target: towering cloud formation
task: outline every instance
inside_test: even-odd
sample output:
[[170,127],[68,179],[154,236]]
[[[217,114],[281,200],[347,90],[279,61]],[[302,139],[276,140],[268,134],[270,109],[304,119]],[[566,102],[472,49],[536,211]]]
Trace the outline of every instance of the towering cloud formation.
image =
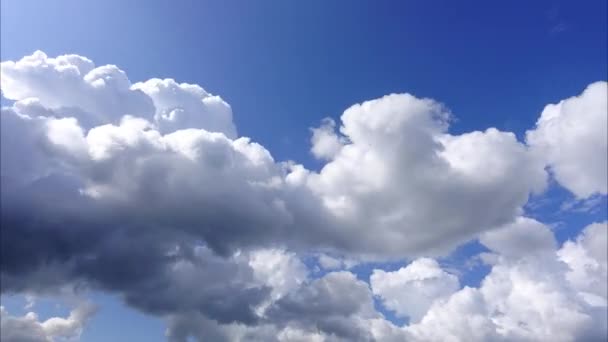
[[[329,118],[312,131],[312,153],[326,162],[318,173],[294,162],[277,162],[263,146],[237,134],[229,104],[198,86],[157,79],[133,84],[117,66],[96,66],[88,58],[72,55],[50,58],[40,51],[18,61],[2,62],[1,95],[14,102],[1,113],[1,283],[3,293],[25,292],[50,293],[67,285],[118,292],[130,306],[169,318],[169,339],[182,342],[190,335],[217,340],[325,340],[442,339],[447,336],[467,338],[543,339],[552,337],[544,328],[559,327],[575,338],[597,320],[605,305],[605,281],[587,287],[582,279],[591,267],[605,274],[606,264],[594,241],[605,232],[605,224],[589,229],[577,241],[566,244],[556,255],[552,233],[543,228],[521,228],[544,225],[519,218],[530,194],[544,190],[548,165],[560,183],[582,198],[595,193],[605,194],[605,160],[588,159],[606,151],[601,111],[607,83],[592,84],[581,96],[545,110],[535,130],[528,132],[528,145],[518,141],[513,133],[490,129],[458,135],[449,134],[450,112],[439,102],[398,93],[349,107],[343,114],[339,126]],[[374,271],[370,286],[347,271],[338,271],[313,280],[298,255],[323,251],[360,260],[383,260],[445,255],[454,247],[482,234],[482,242],[492,250],[493,269],[480,289],[461,289],[457,278],[430,258],[419,259],[396,272]],[[517,301],[528,300],[522,288],[541,289],[536,299],[559,305],[570,325],[545,318],[545,302],[523,313]],[[410,319],[410,327],[396,327],[374,309],[373,298],[376,294],[387,309]],[[574,137],[559,138],[555,126],[567,127],[575,121]],[[324,257],[323,268],[341,268],[342,263]],[[539,253],[529,255],[526,243],[538,247]],[[3,325],[18,318],[2,314]],[[500,302],[502,294],[516,302]],[[436,335],[443,324],[447,335]],[[574,153],[589,146],[589,154]],[[521,320],[535,327],[522,329]],[[548,272],[543,279],[536,270]]]

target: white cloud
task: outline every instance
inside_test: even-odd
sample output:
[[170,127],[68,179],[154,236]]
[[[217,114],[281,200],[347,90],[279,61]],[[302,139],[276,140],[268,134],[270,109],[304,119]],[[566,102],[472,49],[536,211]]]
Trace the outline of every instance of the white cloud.
[[400,316],[410,318],[410,322],[416,323],[422,318],[434,301],[448,297],[461,288],[457,277],[444,271],[434,259],[422,258],[414,261],[405,267],[393,272],[387,272],[378,269],[374,270],[370,278],[370,284],[374,294],[380,297],[385,307],[396,312]]
[[582,233],[575,241],[567,241],[562,248],[558,251],[559,258],[569,266],[569,270],[566,275],[569,282],[592,304],[608,306],[608,222],[602,223],[594,223],[585,228]]
[[556,244],[553,234],[545,225],[533,219],[524,217],[519,217],[512,223],[502,226],[495,230],[482,234],[480,238],[480,242],[503,257],[516,258],[530,254],[543,254],[555,252]]
[[331,159],[339,152],[346,142],[344,138],[335,134],[335,122],[332,118],[327,118],[322,121],[321,127],[311,129],[312,133],[311,142],[312,145],[311,150],[314,156],[320,159]]
[[608,82],[597,82],[588,86],[583,93],[578,96],[563,100],[556,104],[547,105],[540,116],[535,129],[527,132],[527,142],[534,150],[551,168],[558,182],[573,193],[579,198],[585,198],[597,193],[605,195],[608,191],[608,128]]
[[406,328],[402,334],[402,338],[407,336],[414,341],[500,341],[501,339],[497,331],[497,327],[489,317],[489,313],[486,308],[483,296],[475,289],[466,287],[450,297],[446,301],[438,302],[430,309],[419,324],[415,324]]
[[[543,163],[534,158],[525,145],[517,141],[514,134],[493,129],[457,135],[447,133],[450,114],[441,104],[429,99],[420,99],[408,94],[394,94],[349,107],[341,117],[340,137],[333,138],[347,141],[324,166],[320,172],[308,174],[308,185],[338,220],[335,234],[345,238],[343,243],[360,252],[391,254],[396,255],[441,254],[479,232],[510,221],[516,217],[532,192],[539,192],[544,188],[546,176]],[[326,135],[329,126],[326,124],[319,129]],[[359,238],[345,240],[353,234]]]
[[198,85],[185,83],[179,84],[171,79],[152,79],[145,82],[134,84],[132,89],[142,91],[152,99],[155,109],[154,120],[157,124],[160,132],[164,134],[176,131],[181,129],[200,128],[213,132],[220,132],[233,139],[237,136],[235,127],[232,121],[232,111],[230,106],[218,96],[211,95]]
[[[599,308],[591,307],[580,294],[578,286],[569,279],[567,265],[561,262],[554,244],[554,238],[548,227],[530,219],[519,219],[516,223],[504,227],[496,232],[489,233],[481,241],[497,255],[497,260],[479,288],[466,288],[456,293],[445,302],[436,302],[419,324],[408,327],[409,331],[422,340],[439,341],[445,340],[524,341],[599,341],[607,335],[606,306]],[[524,241],[526,236],[531,237],[533,242],[518,247]],[[586,265],[578,264],[573,267],[579,271]]]
[[1,340],[7,342],[52,342],[67,338],[79,338],[82,331],[85,326],[96,311],[96,307],[89,302],[80,305],[70,312],[68,318],[58,317],[52,317],[44,321],[39,321],[37,313],[30,312],[23,316],[11,316],[4,307],[0,307],[0,330]]
[[[60,193],[70,194],[78,206],[77,194],[81,194],[89,212],[121,209],[121,222],[143,219],[149,225],[164,224],[201,238],[217,251],[228,253],[238,248],[256,248],[271,245],[300,249],[321,247],[352,257],[395,257],[443,254],[480,232],[510,221],[520,212],[530,192],[542,190],[545,182],[545,171],[513,134],[491,129],[459,135],[447,134],[449,114],[440,103],[406,94],[392,95],[353,106],[345,111],[341,118],[340,134],[333,132],[333,121],[325,121],[322,127],[313,131],[313,151],[329,160],[319,173],[307,170],[298,164],[277,163],[265,148],[245,137],[236,138],[230,107],[218,97],[210,95],[199,86],[155,79],[132,85],[124,72],[114,66],[95,67],[91,61],[74,55],[51,58],[39,52],[18,62],[2,62],[4,96],[16,101],[13,107],[3,109],[3,127],[12,143],[2,151],[4,182],[18,183],[25,188],[38,181],[50,182],[58,175],[64,180]],[[53,209],[54,220],[73,215]],[[24,152],[32,157],[23,159]]]
[[29,98],[35,98],[45,107],[56,110],[63,109],[56,113],[63,113],[67,116],[74,116],[79,115],[79,121],[87,127],[110,122],[114,123],[126,114],[149,118],[153,115],[154,107],[150,98],[140,91],[131,89],[131,84],[124,72],[113,65],[108,65],[96,68],[91,60],[77,55],[68,55],[50,58],[40,50],[16,62],[9,61],[2,62],[1,69],[2,78],[1,85],[3,97],[13,100],[23,100]]
[[273,290],[273,296],[275,300],[283,296],[287,293],[299,287],[302,283],[308,279],[308,270],[295,254],[281,250],[273,249],[264,249],[251,252],[249,259],[249,265],[253,268],[254,276],[261,283],[271,286]]
[[232,121],[232,111],[229,105],[218,96],[211,95],[199,86],[185,83],[179,84],[171,79],[153,79],[132,85],[125,72],[114,65],[96,67],[90,59],[75,55],[66,55],[51,59],[41,51],[37,52],[16,62],[2,62],[2,95],[8,99],[19,100],[34,98],[42,105],[55,111],[55,114],[77,117],[82,125],[87,128],[106,123],[116,123],[125,115],[137,116],[153,122],[162,133],[169,133],[180,129],[199,128],[214,132],[221,132],[232,138],[236,138],[236,129]]

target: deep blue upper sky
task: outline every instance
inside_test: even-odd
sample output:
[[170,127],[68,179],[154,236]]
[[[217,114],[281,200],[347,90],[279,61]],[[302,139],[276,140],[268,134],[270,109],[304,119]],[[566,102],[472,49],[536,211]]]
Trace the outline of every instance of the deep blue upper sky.
[[133,82],[153,77],[171,77],[183,82],[198,83],[211,92],[222,96],[232,105],[239,133],[253,138],[268,148],[278,160],[295,159],[314,167],[308,151],[309,126],[314,126],[325,116],[337,117],[350,105],[394,92],[409,92],[418,96],[431,97],[445,103],[459,119],[452,127],[453,133],[492,126],[521,133],[533,125],[544,105],[580,93],[588,83],[607,78],[607,2],[600,0],[570,1],[323,1],[134,1],[52,1],[2,0],[2,59],[16,59],[39,48],[51,55],[75,53],[87,56],[99,64],[113,63],[124,69]]
[[[132,82],[158,77],[170,77],[182,82],[197,83],[212,93],[221,95],[232,106],[239,134],[251,137],[271,151],[277,160],[293,159],[313,168],[318,166],[309,153],[309,127],[316,126],[324,116],[337,117],[352,104],[396,92],[409,92],[420,97],[431,97],[446,104],[458,119],[451,127],[453,133],[493,127],[516,132],[520,138],[527,128],[532,128],[544,105],[578,94],[591,82],[608,79],[607,18],[607,0],[560,1],[452,1],[448,0],[376,1],[318,0],[296,1],[130,1],[118,0],[96,1],[56,1],[2,0],[1,17],[1,60],[18,59],[39,49],[51,56],[72,52],[89,57],[98,64],[115,64],[126,71]],[[135,326],[115,334],[122,337],[148,330],[149,340],[162,340],[160,322],[153,323],[114,304],[110,304],[109,312],[119,312],[117,317],[101,314],[85,337],[92,342],[114,336],[110,327],[116,327],[116,317],[128,318]],[[539,215],[550,221],[573,221],[578,230],[590,222],[578,220],[576,214],[560,218],[558,199],[542,209]],[[559,199],[567,197],[565,191],[553,189]],[[606,217],[605,200],[597,217]],[[558,229],[557,234],[561,241],[574,234],[561,234]]]

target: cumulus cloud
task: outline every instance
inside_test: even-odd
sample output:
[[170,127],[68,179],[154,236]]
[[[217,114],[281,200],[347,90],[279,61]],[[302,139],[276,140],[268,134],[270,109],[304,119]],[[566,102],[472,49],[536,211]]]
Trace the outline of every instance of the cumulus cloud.
[[312,133],[311,142],[312,145],[311,150],[314,156],[320,159],[332,159],[341,149],[347,142],[345,138],[339,136],[334,133],[336,124],[334,120],[330,118],[327,118],[322,121],[321,127],[311,129]]
[[67,338],[79,338],[82,331],[85,326],[96,311],[96,307],[92,304],[87,302],[81,304],[72,311],[67,318],[57,317],[52,317],[44,321],[40,321],[36,312],[29,312],[23,316],[11,316],[4,307],[0,307],[0,334],[2,341],[11,342],[52,342]]
[[[312,130],[312,153],[325,162],[318,172],[295,162],[277,162],[265,147],[237,134],[229,104],[199,86],[159,78],[133,84],[118,66],[97,66],[85,57],[70,55],[53,58],[37,52],[18,61],[2,62],[1,95],[15,102],[1,112],[1,203],[0,276],[2,293],[53,293],[67,286],[114,292],[132,307],[168,319],[168,339],[183,342],[190,336],[220,341],[269,340],[283,341],[460,340],[551,340],[557,330],[565,340],[605,336],[605,325],[598,324],[605,315],[606,263],[597,240],[605,237],[605,224],[589,227],[580,237],[558,249],[552,233],[541,223],[520,217],[530,194],[544,191],[548,164],[560,183],[581,197],[604,191],[596,178],[602,163],[591,165],[594,171],[580,172],[576,182],[568,176],[571,164],[583,169],[588,160],[553,153],[562,143],[545,122],[574,122],[584,111],[583,130],[606,121],[596,111],[601,84],[592,86],[581,96],[544,111],[535,130],[528,133],[526,146],[513,133],[490,129],[454,135],[449,132],[451,114],[441,103],[407,94],[395,94],[354,105],[342,113],[339,123],[328,119]],[[477,237],[490,251],[483,260],[492,260],[492,270],[479,288],[460,289],[458,279],[429,257],[448,254],[455,246]],[[320,265],[328,271],[347,267],[351,260],[416,260],[397,271],[374,270],[369,283],[348,271],[332,272],[314,280],[300,257],[316,256]],[[50,331],[34,318],[8,316],[3,312],[3,324],[25,324],[48,340],[74,329],[77,319],[55,320]],[[410,319],[410,326],[396,326],[374,309],[374,294],[387,309]],[[569,152],[593,144],[588,141],[574,138],[565,142]],[[595,147],[589,155],[606,151]]]
[[[554,239],[546,226],[527,220],[523,220],[515,224],[522,226],[514,229],[508,229],[514,227],[504,227],[502,232],[497,233],[505,239],[502,243],[495,237],[489,238],[489,248],[500,256],[490,274],[486,277],[480,290],[484,297],[488,310],[492,315],[493,321],[506,336],[513,340],[584,340],[583,337],[595,329],[605,329],[605,324],[593,317],[591,311],[565,278],[566,266],[560,262],[555,249],[545,248],[552,244]],[[521,234],[527,231],[528,235],[534,237],[535,245],[528,253],[513,254],[514,245],[521,241]]]
[[[546,183],[544,167],[513,134],[492,129],[453,136],[447,132],[450,114],[441,104],[429,99],[420,99],[408,94],[394,94],[355,105],[346,110],[341,118],[342,124],[334,139],[347,141],[324,166],[319,173],[308,173],[308,185],[323,202],[325,206],[339,221],[336,229],[350,250],[372,253],[383,250],[385,254],[441,254],[479,232],[512,220],[520,212],[530,193],[541,191]],[[346,239],[353,231],[357,232],[358,239]],[[324,135],[329,134],[327,125],[320,128]]]
[[131,84],[125,73],[114,65],[101,66],[96,68],[93,62],[85,57],[74,55],[66,55],[55,58],[49,58],[44,52],[38,51],[15,62],[11,61],[2,62],[1,70],[2,78],[0,85],[4,97],[11,100],[21,100],[29,98],[35,98],[45,107],[57,110],[65,116],[78,115],[82,122],[89,127],[94,125],[117,121],[125,114],[147,117],[154,115],[154,106],[150,98],[140,91],[131,89]]
[[370,278],[370,284],[374,294],[380,297],[385,307],[394,311],[400,316],[409,318],[412,323],[419,322],[435,300],[448,297],[459,289],[460,285],[457,277],[444,271],[434,259],[422,258],[414,261],[406,267],[393,272],[388,272],[381,270],[374,270]]
[[607,258],[608,244],[608,222],[602,223],[594,223],[585,228],[582,233],[575,241],[567,241],[558,253],[560,260],[568,264],[569,268],[566,276],[569,281],[583,296],[591,305],[608,306],[608,262]]
[[527,132],[527,142],[551,168],[557,181],[579,198],[585,198],[597,194],[607,195],[608,189],[608,130],[608,82],[597,82],[590,85],[578,96],[563,100],[556,104],[551,104],[546,106],[536,124],[536,128]]
[[[217,252],[225,254],[237,249],[275,244],[297,249],[322,247],[352,254],[400,257],[421,254],[442,254],[479,232],[513,219],[521,210],[530,192],[542,190],[545,180],[544,167],[513,134],[492,129],[460,135],[447,134],[449,114],[441,104],[429,99],[420,99],[408,94],[397,94],[355,105],[344,112],[339,133],[334,132],[334,121],[326,121],[322,127],[313,131],[313,151],[329,160],[318,174],[297,164],[276,162],[265,148],[245,137],[237,138],[229,106],[218,97],[210,95],[199,86],[158,79],[132,84],[124,72],[114,66],[95,67],[89,59],[75,56],[48,57],[38,52],[17,62],[3,62],[3,95],[17,102],[3,110],[2,120],[8,146],[3,148],[3,180],[14,192],[4,191],[3,196],[14,196],[42,183],[54,189],[49,196],[70,197],[73,205],[45,210],[53,223],[74,215],[97,225],[100,212],[114,211],[116,220],[122,223],[137,221],[140,226],[165,226],[200,238]],[[51,207],[55,204],[22,202],[23,207]],[[36,196],[19,195],[24,202],[37,200],[42,189],[36,189]],[[13,208],[2,217],[16,213]],[[24,151],[33,157],[23,159]],[[89,211],[94,219],[82,215]]]
[[[189,316],[174,318],[172,329],[180,332],[179,336],[196,336],[203,341],[210,336],[219,341],[263,340],[276,341],[545,341],[604,341],[608,333],[606,291],[598,282],[605,281],[605,245],[606,223],[591,224],[575,240],[558,247],[548,226],[528,218],[518,218],[514,223],[506,225],[486,234],[481,240],[493,255],[490,272],[482,281],[480,287],[459,287],[456,277],[443,270],[435,260],[424,258],[416,260],[396,271],[389,272],[378,269],[373,271],[369,285],[346,271],[328,273],[320,279],[304,281],[277,300],[262,315],[262,324],[247,327],[241,324],[222,324],[199,317]],[[407,325],[399,326],[388,320],[374,309],[373,295],[378,295],[384,307],[404,316],[413,317]],[[526,235],[534,237],[527,249],[515,254],[517,243]]]
[[[603,341],[607,333],[606,313],[607,309],[605,302],[588,303],[574,273],[585,272],[588,263],[605,264],[607,257],[605,253],[589,256],[591,252],[583,241],[591,234],[605,234],[606,225],[593,225],[585,229],[576,242],[569,242],[559,249],[555,245],[554,238],[548,227],[534,220],[521,218],[515,223],[504,226],[498,230],[487,234],[481,241],[496,255],[489,273],[478,288],[465,287],[447,297],[439,297],[435,300],[419,322],[401,328],[384,324],[375,324],[374,329],[378,340],[448,341]],[[532,236],[534,241],[527,246],[533,248],[518,254],[513,253],[524,235]],[[575,245],[584,250],[565,263],[563,255]],[[593,275],[589,274],[593,288],[602,291],[601,287],[593,283],[605,275],[600,273]],[[406,309],[409,303],[404,303],[402,309]],[[605,292],[597,296],[606,298]],[[602,228],[604,233],[598,233]]]
[[210,94],[198,85],[184,83],[180,84],[171,79],[152,79],[145,82],[137,83],[132,86],[132,90],[140,90],[151,98],[155,108],[154,120],[157,124],[160,132],[165,133],[173,132],[181,129],[200,128],[213,132],[220,132],[231,138],[236,138],[236,128],[232,121],[232,111],[229,105],[218,96]]

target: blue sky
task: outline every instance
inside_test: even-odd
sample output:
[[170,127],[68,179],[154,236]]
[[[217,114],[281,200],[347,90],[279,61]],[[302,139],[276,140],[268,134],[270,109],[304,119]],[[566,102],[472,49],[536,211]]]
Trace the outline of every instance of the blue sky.
[[[318,126],[323,117],[337,118],[351,105],[392,93],[408,92],[418,97],[429,97],[444,103],[456,117],[449,130],[454,134],[493,127],[515,133],[521,142],[527,129],[532,129],[545,105],[579,94],[590,84],[608,78],[607,1],[365,1],[141,1],[53,1],[3,0],[1,11],[1,60],[17,60],[40,49],[50,56],[72,53],[88,57],[98,65],[115,64],[127,73],[132,83],[155,77],[170,77],[178,81],[199,84],[211,93],[219,95],[231,105],[239,135],[250,137],[271,151],[275,160],[295,160],[312,170],[318,170],[322,164],[310,154],[310,128]],[[163,341],[164,322],[124,306],[115,295],[93,294],[94,299],[102,307],[82,336],[82,341]],[[532,199],[527,208],[528,215],[555,226],[554,231],[559,242],[573,238],[589,223],[607,219],[606,196],[599,197],[591,210],[563,210],[564,202],[573,201],[572,195],[553,181],[548,191]],[[447,264],[458,264],[485,248],[472,241],[443,261]],[[488,269],[479,267],[462,274],[461,283],[477,286]],[[3,296],[3,304],[14,313],[23,313],[23,298]],[[41,317],[57,315],[54,304],[40,302],[36,307]],[[353,269],[362,278],[368,278],[374,266],[364,265]],[[384,265],[389,270],[398,269],[400,265]]]

